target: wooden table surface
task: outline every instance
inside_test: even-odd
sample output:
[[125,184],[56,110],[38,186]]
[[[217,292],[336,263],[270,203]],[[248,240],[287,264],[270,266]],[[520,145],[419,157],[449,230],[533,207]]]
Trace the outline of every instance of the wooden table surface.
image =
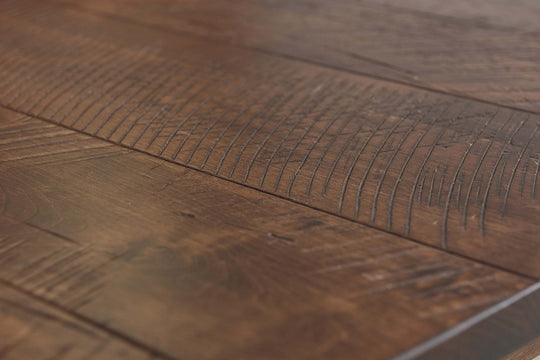
[[540,8],[536,0],[509,1],[461,0],[382,1],[262,0],[256,1],[0,0],[0,359],[136,359],[223,360],[261,359],[442,360],[531,359],[540,353]]

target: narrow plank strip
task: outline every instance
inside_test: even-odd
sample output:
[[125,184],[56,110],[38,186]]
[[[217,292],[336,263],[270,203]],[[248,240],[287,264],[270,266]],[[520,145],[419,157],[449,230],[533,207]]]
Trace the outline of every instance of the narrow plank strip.
[[518,6],[507,0],[500,0],[487,2],[483,0],[458,0],[446,3],[442,3],[436,0],[424,0],[403,2],[398,0],[382,0],[378,3],[383,3],[388,6],[404,8],[430,14],[449,17],[455,21],[459,19],[469,22],[476,22],[478,26],[484,26],[487,24],[497,28],[505,27],[512,30],[531,31],[531,32],[540,30],[540,25],[537,20],[540,15],[540,6],[536,0],[521,0]]
[[[517,360],[534,360],[540,353],[538,338],[540,331],[540,282],[509,299],[481,313],[461,324],[457,327],[417,348],[411,350],[393,360],[406,360],[410,359],[423,360],[438,359],[442,360],[461,359],[467,359],[490,360],[494,359]],[[436,346],[428,347],[428,345],[448,336],[452,337]],[[463,328],[462,332],[456,332],[457,328]],[[476,322],[477,317],[480,321]]]
[[540,52],[538,18],[540,9],[534,0],[521,1],[517,7],[513,1],[454,1],[442,4],[438,1],[362,1],[342,0],[329,2],[324,0],[278,1],[221,1],[189,2],[174,0],[161,1],[159,5],[132,0],[124,1],[88,0],[84,1],[60,0],[57,2],[112,15],[118,18],[225,41],[246,47],[320,63],[348,70],[442,90],[533,111],[540,112],[540,93],[537,85],[540,78]]
[[[4,17],[0,25],[6,50],[0,55],[0,61],[12,65],[0,68],[4,79],[0,86],[0,104],[127,147],[151,154],[372,226],[534,277],[540,277],[540,257],[538,182],[540,163],[540,116],[353,75],[226,46],[151,30],[105,18],[45,4],[28,7],[24,1],[14,5],[15,16]],[[18,146],[5,143],[7,150]]]
[[[0,247],[0,280],[147,345],[168,356],[189,359],[325,359],[329,358],[356,359],[360,356],[372,359],[388,359],[430,338],[489,306],[499,302],[531,284],[531,280],[480,264],[335,216],[136,152],[125,153],[120,146],[115,156],[108,156],[112,149],[97,146],[106,142],[74,133],[79,138],[80,152],[48,150],[49,154],[38,157],[30,156],[0,163],[0,183],[3,220]],[[15,124],[20,124],[20,131],[39,131],[47,142],[65,135],[60,127],[4,110],[0,118],[0,133],[13,132]],[[42,144],[33,135],[18,144]],[[20,149],[10,149],[5,154],[21,156]],[[58,143],[58,149],[73,145]]]
[[146,352],[142,351],[126,343],[95,327],[91,326],[68,314],[45,304],[33,298],[0,283],[0,344],[0,357],[7,360],[33,359],[37,360],[54,359],[86,359],[90,360],[131,359],[140,360],[159,359]]

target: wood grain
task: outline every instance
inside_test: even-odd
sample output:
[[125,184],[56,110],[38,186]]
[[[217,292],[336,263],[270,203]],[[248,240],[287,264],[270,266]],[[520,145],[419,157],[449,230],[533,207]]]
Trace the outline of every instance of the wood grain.
[[513,1],[460,0],[442,3],[436,0],[416,1],[354,1],[350,0],[326,1],[316,0],[286,1],[207,1],[203,2],[168,0],[156,4],[134,0],[113,1],[103,0],[88,0],[84,1],[58,0],[62,3],[111,15],[117,18],[229,42],[235,45],[323,64],[339,68],[463,95],[533,111],[540,112],[540,93],[537,85],[540,78],[540,53],[538,17],[540,10],[535,0]]
[[7,360],[34,359],[101,359],[105,360],[116,359],[159,359],[149,352],[138,349],[126,342],[113,337],[109,334],[94,326],[90,326],[79,319],[61,310],[37,300],[33,296],[22,293],[0,282],[0,357]]
[[0,111],[2,235],[0,246],[0,282],[89,322],[116,339],[120,334],[138,349],[153,348],[161,357],[187,359],[358,359],[359,355],[371,359],[389,359],[532,284],[530,280],[325,213],[150,156],[122,148],[42,121],[5,110]]
[[540,211],[538,176],[540,172],[540,113],[537,4],[530,0],[511,5],[505,0],[405,1],[204,1],[141,1],[0,0],[0,358],[14,359],[307,359],[373,360],[512,359],[535,356],[539,337]]
[[[540,286],[536,285],[533,290],[519,294],[513,299],[509,299],[484,312],[479,314],[459,325],[465,329],[438,346],[430,348],[426,346],[429,342],[409,352],[410,356],[405,354],[393,360],[403,360],[410,359],[425,360],[438,359],[442,360],[463,359],[489,360],[494,359],[515,360],[534,360],[540,353],[538,338],[540,331],[540,294],[539,290]],[[413,352],[418,352],[418,356],[413,356]],[[472,323],[467,328],[466,323]],[[483,318],[476,322],[476,318]],[[449,332],[456,331],[452,328]],[[422,347],[427,348],[422,352]],[[444,333],[438,337],[444,337]]]
[[540,255],[538,185],[540,146],[539,115],[395,84],[192,38],[149,29],[66,8],[42,4],[30,7],[21,2],[1,21],[4,50],[1,56],[3,80],[0,84],[0,103],[6,107],[193,168],[328,212],[536,278],[540,277],[540,264],[536,260]]

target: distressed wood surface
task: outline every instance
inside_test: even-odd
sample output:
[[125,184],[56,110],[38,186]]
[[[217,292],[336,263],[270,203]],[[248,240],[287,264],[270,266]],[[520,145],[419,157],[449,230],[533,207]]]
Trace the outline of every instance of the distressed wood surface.
[[[140,349],[121,339],[109,336],[110,334],[96,326],[90,325],[75,316],[35,298],[32,294],[25,294],[0,280],[0,355],[2,359],[10,360],[33,359],[100,359],[104,360],[119,359],[129,359],[139,360],[160,359],[151,352]],[[45,240],[46,234],[30,235],[32,239],[40,238]]]
[[488,359],[533,354],[540,331],[536,283],[540,277],[540,210],[538,177],[540,170],[540,117],[536,84],[538,78],[537,5],[526,0],[503,20],[505,3],[461,0],[438,7],[433,0],[405,3],[388,0],[380,2],[232,2],[38,1],[0,1],[0,358],[17,359],[337,359]]
[[540,290],[540,283],[535,286],[482,312],[444,333],[394,359],[395,360],[430,360],[434,359],[441,360],[465,359],[486,360],[498,359],[511,360],[537,360],[536,356],[540,355]]
[[363,1],[345,0],[331,1],[311,0],[289,1],[187,1],[167,0],[157,3],[134,0],[113,1],[103,0],[57,0],[61,3],[110,15],[120,19],[229,42],[235,45],[324,64],[343,69],[400,81],[534,111],[540,113],[540,58],[539,25],[540,7],[536,0],[508,1],[463,0],[443,2],[434,0],[419,1],[375,0]]
[[0,187],[2,191],[2,240],[0,244],[0,281],[102,326],[112,337],[119,332],[143,347],[148,346],[167,357],[185,359],[357,359],[359,354],[371,359],[389,359],[533,283],[529,280],[298,204],[234,184],[136,152],[9,111],[2,111],[0,118]]
[[0,105],[134,149],[151,154],[372,226],[534,277],[540,277],[540,222],[540,208],[537,195],[540,160],[540,115],[529,113],[350,74],[223,45],[210,44],[202,40],[156,31],[67,8],[44,5],[30,6],[17,2],[13,11],[5,13],[1,24],[4,50],[0,55],[3,80],[0,84]]

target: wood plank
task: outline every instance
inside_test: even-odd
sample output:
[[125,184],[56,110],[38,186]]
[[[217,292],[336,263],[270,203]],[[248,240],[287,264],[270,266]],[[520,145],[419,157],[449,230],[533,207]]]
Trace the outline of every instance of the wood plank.
[[0,111],[0,179],[2,218],[0,250],[0,281],[92,321],[107,331],[122,334],[171,358],[192,359],[359,359],[388,359],[432,337],[485,308],[500,301],[531,285],[533,281],[338,217],[162,160],[132,151],[10,111]]
[[488,25],[499,28],[503,27],[524,32],[528,31],[533,32],[540,30],[540,25],[538,21],[540,14],[540,4],[535,0],[521,0],[512,2],[507,0],[494,0],[490,1],[480,0],[457,0],[450,2],[442,2],[435,0],[422,0],[412,1],[390,0],[381,0],[377,3],[396,8],[403,8],[430,14],[448,17],[455,21],[464,20],[468,22],[473,22],[480,26]]
[[[127,359],[141,360],[158,359],[147,351],[143,351],[115,337],[97,327],[89,325],[77,318],[9,287],[0,282],[0,356],[6,360],[33,359],[37,360],[54,359],[92,359],[96,360]],[[47,235],[41,234],[43,239]]]
[[65,3],[137,22],[226,41],[237,45],[320,63],[348,70],[428,87],[533,111],[540,112],[540,92],[537,85],[540,79],[540,51],[538,17],[540,11],[537,1],[496,1],[464,0],[442,3],[434,0],[418,1],[360,1],[347,0],[331,1],[317,0],[287,1],[206,1],[202,2],[170,0],[161,1],[157,4],[135,0],[110,1],[106,0],[59,0]]
[[464,359],[487,360],[497,359],[512,360],[531,360],[540,354],[540,290],[540,283],[511,298],[504,301],[478,314],[450,330],[394,359],[395,360],[429,360],[434,359],[441,360]]
[[0,105],[144,152],[328,212],[536,278],[540,277],[540,222],[540,206],[537,193],[540,162],[540,115],[510,109],[341,72],[130,24],[105,17],[40,3],[28,8],[25,2],[15,2],[11,12],[3,12],[1,66]]

